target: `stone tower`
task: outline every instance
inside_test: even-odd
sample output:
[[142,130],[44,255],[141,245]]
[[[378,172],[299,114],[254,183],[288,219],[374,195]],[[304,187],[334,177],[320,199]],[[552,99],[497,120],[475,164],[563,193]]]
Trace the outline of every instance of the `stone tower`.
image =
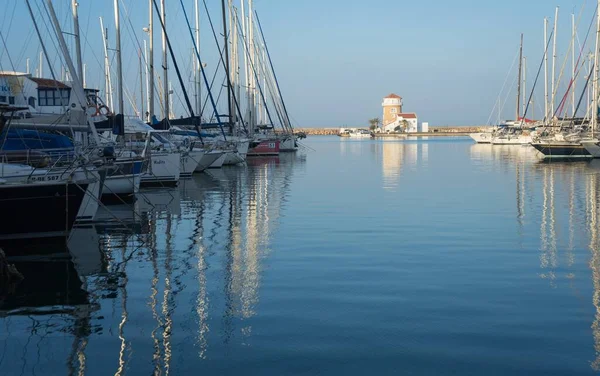
[[402,105],[403,105],[401,97],[397,95],[392,93],[384,98],[382,103],[383,111],[382,125],[385,126],[395,121],[398,114],[402,113]]

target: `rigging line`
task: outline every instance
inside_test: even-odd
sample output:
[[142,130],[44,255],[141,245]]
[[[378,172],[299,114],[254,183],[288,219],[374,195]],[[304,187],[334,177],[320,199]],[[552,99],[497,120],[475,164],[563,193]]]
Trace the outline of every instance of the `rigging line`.
[[550,36],[547,42],[545,51],[542,57],[534,83],[529,96],[525,110],[523,114],[523,119],[526,119],[526,117],[528,110],[530,106],[531,100],[535,91],[540,74],[544,64],[544,57],[546,56],[552,37],[554,33],[554,29],[550,34]]
[[[12,24],[14,19],[17,3],[15,0],[15,5],[14,5],[10,20],[10,22],[8,26],[7,37],[11,36],[10,35],[10,32],[12,28]],[[0,54],[0,60],[3,58],[4,52],[3,50]],[[8,52],[8,49],[7,50]]]
[[27,49],[31,44],[31,40],[33,36],[34,32],[31,28],[27,35],[22,43],[22,47],[18,54],[18,58],[16,60],[16,66],[21,66],[21,63],[25,55]]
[[[160,23],[164,33],[165,39],[166,40],[170,55],[174,65],[179,82],[182,88],[188,109],[191,116],[194,117],[193,107],[192,106],[186,90],[185,89],[185,85],[180,71],[171,45],[170,38],[168,37],[163,18],[162,17],[158,17]],[[152,0],[156,11],[160,14],[158,6],[156,0]],[[167,122],[168,123],[169,114],[165,114]],[[165,102],[169,100],[169,98],[165,98]],[[163,85],[168,85],[167,81]]]
[[[593,75],[588,75],[588,77],[586,81],[586,83],[583,89],[578,102],[575,112],[576,114],[579,109],[583,99],[586,94],[587,89],[589,84],[590,79],[592,76]],[[574,115],[571,121],[572,125],[574,124],[574,117],[575,119]],[[594,68],[594,64],[592,64],[592,69]]]
[[[258,79],[256,79],[256,84],[259,90],[260,95],[262,100],[265,105],[265,110],[268,118],[271,125],[274,125],[269,111],[267,102],[266,102],[262,88],[260,83]],[[243,44],[244,48],[249,58],[250,57],[247,42],[249,41],[245,40],[244,39]],[[250,65],[252,69],[254,77],[258,77],[254,64],[250,59]],[[242,29],[239,19],[236,19],[239,28]]]
[[[54,27],[49,27],[46,19],[40,7],[38,2],[35,2],[38,10],[40,19],[41,19],[42,23],[45,28],[46,34],[49,38],[50,42],[56,51],[59,49],[53,37],[49,37],[54,34]],[[57,58],[62,66],[62,61],[60,57],[60,54],[56,53],[54,59],[54,61],[50,61],[50,57],[46,50],[44,54],[46,58],[46,62],[49,66],[52,74],[52,67],[56,62]],[[49,13],[45,3],[42,3],[45,11],[46,16],[50,18]],[[44,44],[41,34],[38,32],[40,43]],[[56,80],[56,77],[53,73],[52,78]]]
[[[210,100],[218,123],[224,136],[224,139],[227,140],[223,129],[223,125],[220,118],[217,107],[211,92],[206,75],[199,51],[195,42],[195,38],[193,34],[187,11],[183,8],[184,13],[189,32],[192,39],[194,50],[195,51],[198,65],[199,65],[203,80],[208,90],[208,96]],[[200,133],[198,126],[196,126],[198,133]],[[155,0],[153,1],[156,6]]]
[[[91,17],[92,11],[91,13],[92,7],[93,6],[89,6],[88,9],[88,15],[86,23],[85,37],[87,40],[87,34],[89,34],[89,30],[91,26]],[[86,48],[87,46],[88,45],[84,44],[82,55],[85,56],[86,52]],[[94,49],[90,47],[93,54]],[[81,32],[80,35],[81,37]]]
[[[592,20],[588,29],[584,43],[580,51],[575,67],[578,67],[581,60],[583,53],[583,48],[586,44],[591,31],[591,29],[594,23],[594,18],[592,16]],[[561,114],[563,110],[571,88],[573,84],[573,79],[571,79],[568,86],[564,97],[562,103],[563,104],[559,106],[560,110],[559,109],[558,114]],[[596,15],[598,11],[598,6],[593,14]],[[573,45],[573,48],[575,48],[573,39],[570,46]],[[559,77],[559,83],[561,78],[563,73],[561,70],[561,74]],[[581,14],[577,24],[578,26],[581,18]],[[554,114],[556,117],[557,113]],[[575,114],[572,115],[575,116]],[[569,50],[570,52],[570,47]],[[568,51],[567,54],[568,56]],[[566,60],[565,63],[566,65]],[[563,68],[564,70],[564,65]]]
[[[498,107],[499,112],[501,112],[500,105],[500,100],[499,100],[503,93],[509,78],[512,73],[513,70],[519,55],[519,51],[517,51],[509,70],[505,78],[504,82],[500,91],[498,95],[498,97],[490,115],[488,119],[487,124],[491,124],[491,119],[495,113],[496,107]],[[503,102],[506,103],[506,100]],[[497,120],[500,121],[500,119]]]
[[[228,87],[228,95],[230,95],[233,100],[240,119],[244,119],[243,118],[240,105],[238,99],[233,91],[233,87],[231,81],[230,69],[228,69],[222,53],[220,53],[219,57],[221,61],[225,71],[226,79]],[[203,2],[212,31],[216,46],[220,51],[220,45],[217,37],[212,19],[205,0]],[[229,118],[229,123],[232,124],[232,114],[228,114]],[[248,132],[245,125],[242,120],[242,124],[247,134]],[[228,102],[228,113],[229,111],[230,105]],[[224,46],[223,51],[228,47]],[[179,1],[183,4],[182,0]]]
[[[558,83],[555,88],[551,98],[556,99],[556,95],[559,89],[560,83],[566,67],[569,55],[570,55],[571,49],[575,47],[573,38],[571,38],[571,42],[569,43],[569,47],[565,56],[558,79]],[[592,17],[588,31],[588,35],[589,35],[591,28],[594,23],[594,17]],[[555,109],[552,109],[554,118],[559,112],[559,108]],[[576,24],[576,29],[581,21],[582,16],[582,12],[581,12],[578,20]],[[595,16],[598,10],[596,6]],[[581,53],[584,51],[581,51],[580,56],[581,58]],[[587,36],[586,39],[587,42]],[[582,10],[583,12],[583,7]]]
[[99,68],[102,68],[103,62],[102,63],[98,57],[99,56],[95,53],[95,49],[92,47],[90,42],[88,38],[87,39],[87,34],[84,34],[83,38],[84,40],[84,48],[88,46],[89,46],[93,56],[94,57]]
[[[135,29],[132,23],[128,7],[121,1],[123,10],[124,8],[125,18],[129,24],[130,30],[127,31],[130,33],[130,37],[133,36],[132,40],[133,39],[139,50],[143,51],[143,47],[140,41],[135,32]],[[163,93],[159,90],[158,85],[155,84],[153,89],[155,96],[159,98]],[[146,60],[146,56],[142,53],[142,61],[146,67],[150,64]],[[155,71],[155,76],[159,76],[158,70]]]
[[[52,77],[55,82],[55,87],[58,91],[60,93],[58,86],[58,82],[53,69],[50,64],[49,57],[46,50],[44,54],[46,57],[49,67],[51,71]],[[49,35],[53,35],[58,37],[58,33],[63,31],[61,29],[56,31],[53,25],[52,27],[52,31],[48,30]],[[62,108],[65,113],[67,112],[67,105],[60,94],[61,99],[60,103],[61,103]],[[47,6],[45,2],[42,2],[43,5],[46,12],[46,16],[51,20],[51,17]],[[63,67],[63,62],[60,57],[63,53],[57,53],[56,56]],[[56,45],[55,39],[51,37],[50,39],[56,49],[59,50],[59,49]],[[40,9],[40,15],[46,27],[47,27],[46,20],[41,13]],[[40,38],[41,41],[41,35]]]
[[[10,12],[5,12],[4,15],[2,22],[2,25],[6,25],[7,24],[6,19],[9,13]],[[17,2],[16,0],[15,0],[15,7]]]
[[[223,61],[219,60],[215,69],[215,71],[210,84],[209,90],[212,90],[214,85],[215,80],[219,69]],[[206,97],[203,105],[201,111],[201,116],[204,112],[204,111],[209,99],[210,98]]]
[[282,105],[283,105],[283,109],[287,119],[288,125],[291,129],[293,134],[293,128],[291,124],[286,105],[283,99],[282,93],[280,87],[279,82],[276,75],[271,57],[264,35],[262,27],[257,11],[255,10],[255,14],[257,19],[257,23],[259,28],[263,43],[264,48],[268,58],[269,63],[271,67],[272,74],[275,81],[280,100]]
[[[557,113],[560,115],[564,109],[565,106],[569,96],[569,93],[572,87],[574,80],[571,80],[570,84],[568,86],[567,91],[563,97],[559,105],[560,111]],[[576,72],[575,79],[576,80],[585,67],[584,65],[583,65],[578,68]],[[575,117],[575,114],[573,114],[573,117]]]

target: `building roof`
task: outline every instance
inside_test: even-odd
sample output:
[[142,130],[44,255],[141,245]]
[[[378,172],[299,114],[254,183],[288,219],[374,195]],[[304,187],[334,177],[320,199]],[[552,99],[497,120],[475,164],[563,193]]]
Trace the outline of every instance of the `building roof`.
[[4,77],[5,76],[30,76],[30,74],[21,72],[13,71],[0,71],[0,76]]
[[396,94],[392,93],[385,97],[386,99],[389,98],[398,99],[402,99],[401,97]]
[[59,81],[51,79],[40,78],[36,78],[32,77],[30,79],[36,83],[38,84],[38,88],[47,89],[57,89],[55,88],[64,89],[70,89],[70,87]]
[[417,114],[415,113],[400,113],[396,116],[406,119],[417,119]]

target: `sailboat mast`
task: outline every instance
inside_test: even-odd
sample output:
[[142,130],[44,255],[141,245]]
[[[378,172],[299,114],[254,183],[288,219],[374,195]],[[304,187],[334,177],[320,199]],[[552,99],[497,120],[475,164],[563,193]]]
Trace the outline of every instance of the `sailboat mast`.
[[571,87],[572,109],[572,113],[573,119],[575,116],[576,107],[575,103],[576,99],[575,96],[576,84],[575,80],[576,74],[575,50],[576,34],[575,15],[573,12],[572,17],[572,46],[573,44],[572,53],[572,70]]
[[169,118],[174,118],[173,107],[174,109],[173,102],[173,94],[172,96],[173,91],[172,86],[172,82],[169,81],[169,107],[171,112],[169,114]]
[[142,51],[140,48],[139,53],[139,67],[140,89],[140,97],[141,109],[139,115],[139,117],[142,121],[144,118],[144,104],[145,100],[144,97],[144,85],[143,74]]
[[[247,122],[248,126],[250,130],[249,132],[251,137],[253,136],[253,129],[250,123],[250,81],[249,74],[247,53],[244,53],[244,77],[245,83],[247,104],[246,109],[246,113],[244,121]],[[242,23],[241,27],[242,39],[242,43],[246,43],[247,34],[246,31],[246,25],[245,0],[241,0],[241,21]]]
[[552,93],[551,99],[550,103],[551,103],[550,109],[551,113],[550,112],[551,119],[554,115],[555,108],[556,82],[555,83],[556,75],[556,62],[557,54],[556,50],[557,42],[557,31],[558,23],[559,7],[556,7],[555,14],[554,25],[553,46],[552,69],[551,85]]
[[544,99],[545,97],[544,104],[544,118],[547,120],[549,111],[549,104],[548,81],[548,57],[547,44],[548,38],[547,34],[548,26],[548,19],[544,17],[544,44],[543,42],[544,50]]
[[[284,119],[289,131],[293,133],[292,127],[288,112],[284,101],[276,74],[274,68],[273,64],[266,41],[258,13],[255,14],[258,26],[258,31],[259,31],[266,55],[268,59],[270,70],[272,77],[272,81],[274,81],[275,87],[277,90],[277,95],[280,101],[284,114]],[[498,122],[500,122],[500,106],[498,105],[499,114],[498,115]]]
[[77,67],[77,73],[80,78],[84,77],[83,76],[83,69],[81,48],[80,37],[80,33],[78,17],[78,5],[77,0],[72,0],[72,7],[73,23],[75,42],[76,51]]
[[527,81],[527,57],[523,57],[523,88],[522,86],[523,100],[522,104],[523,112],[523,116],[526,116],[525,112],[527,108],[527,87],[526,89]]
[[68,48],[61,30],[60,25],[55,13],[53,5],[51,0],[47,0],[48,8],[56,33],[57,38],[59,43],[59,46],[64,57],[68,68],[72,73],[72,79],[74,84],[72,89],[72,93],[74,94],[76,98],[78,103],[82,106],[86,106],[86,100],[81,81],[79,76],[76,72],[73,62],[69,54]]
[[[227,17],[226,9],[225,0],[221,0],[222,10],[223,33],[224,43],[224,56],[225,62],[226,75],[230,75],[230,68],[228,36]],[[232,102],[232,88],[230,84],[227,85],[228,115],[228,120],[229,130],[230,134],[233,134],[232,117],[234,112]],[[231,82],[229,77],[228,81]]]
[[152,120],[153,115],[155,115],[154,106],[154,91],[155,87],[154,78],[154,49],[153,26],[153,0],[149,0],[149,25],[148,29],[149,43],[148,73],[149,78],[148,93],[148,121]]
[[163,91],[164,111],[164,117],[168,120],[170,112],[169,95],[168,64],[168,60],[166,40],[166,17],[165,0],[161,0],[161,17],[163,26],[162,35],[163,62],[163,85],[164,93]]
[[[598,113],[598,83],[599,69],[598,65],[599,61],[598,51],[599,53],[600,29],[600,12],[598,12],[597,21],[597,29],[595,46],[594,55],[594,65],[593,88],[593,92],[592,119],[592,137],[595,132],[597,127]],[[600,0],[598,0],[598,6],[600,6]]]
[[250,95],[251,93],[251,122],[253,130],[257,123],[256,120],[257,119],[256,112],[257,103],[256,98],[256,83],[257,76],[254,68],[255,66],[255,47],[254,43],[253,22],[253,0],[248,0],[248,30],[249,56],[250,64],[252,67],[250,74],[251,76],[250,89],[251,87]]
[[116,41],[117,63],[117,74],[118,96],[118,113],[123,114],[124,112],[123,84],[122,66],[121,47],[120,22],[119,11],[119,7],[118,0],[114,0],[115,23],[116,29]]
[[[67,65],[73,73],[73,80],[72,93],[77,100],[77,103],[84,109],[87,103],[81,81],[75,70],[72,60],[69,54],[68,48],[61,30],[60,25],[55,13],[53,5],[51,0],[47,0],[47,4],[48,8],[59,44],[59,46],[64,57]],[[99,145],[99,138],[95,126],[86,115],[86,118],[94,141]],[[26,2],[37,32],[41,42],[43,43],[40,33],[28,0]],[[44,46],[42,45],[46,58],[49,59],[47,52]],[[52,73],[50,61],[48,60],[49,67]]]
[[237,130],[235,126],[237,123],[237,115],[236,106],[235,102],[239,101],[239,99],[236,95],[236,57],[236,45],[237,39],[235,34],[236,30],[235,26],[233,22],[233,0],[228,0],[227,9],[228,15],[229,35],[231,39],[231,47],[229,65],[228,71],[229,73],[229,80],[232,99],[231,105],[232,111],[230,120],[232,125],[232,134]]
[[100,17],[100,23],[103,40],[104,54],[105,76],[105,91],[106,99],[108,106],[112,109],[114,109],[113,97],[111,79],[110,70],[110,66],[108,54],[108,43],[106,29],[104,28],[103,19],[104,18]]
[[518,71],[517,88],[517,95],[516,112],[516,116],[515,121],[519,121],[520,117],[521,97],[522,68],[523,60],[523,34],[521,34],[520,50],[519,55],[519,67]]
[[[238,19],[237,10],[238,9],[234,8],[233,21],[233,49],[234,55],[233,59],[234,63],[234,79],[235,95],[239,102],[241,98],[240,71],[239,56],[239,38],[238,34],[239,30],[238,25]],[[244,120],[242,119],[237,119],[237,122]]]
[[[195,80],[196,102],[196,113],[199,117],[201,113],[202,102],[201,97],[201,72],[200,61],[198,57],[197,58],[194,52],[193,56],[195,63]],[[195,37],[196,49],[199,53],[200,49],[200,30],[199,9],[199,5],[198,0],[195,0]]]
[[[149,73],[148,56],[147,43],[145,39],[144,41],[144,45],[145,67],[145,72],[146,78],[145,82],[146,86],[146,91],[147,109],[147,113],[149,113],[150,111],[150,91],[149,78],[150,80]],[[146,114],[144,112],[143,116],[143,118],[146,122],[150,120]]]
[[[585,78],[589,80],[593,73],[593,63],[595,55],[590,52],[588,56],[588,76]],[[593,82],[592,81],[592,86],[588,85],[587,90],[587,103],[586,114],[590,114],[591,98],[591,92],[593,84]]]

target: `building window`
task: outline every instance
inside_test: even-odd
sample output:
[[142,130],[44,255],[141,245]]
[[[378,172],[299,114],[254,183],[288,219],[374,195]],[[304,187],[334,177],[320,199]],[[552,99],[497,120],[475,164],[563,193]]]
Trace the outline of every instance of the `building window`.
[[69,105],[70,95],[70,90],[68,89],[60,89],[60,91],[62,99],[62,103],[59,104],[61,105],[67,106]]
[[70,89],[38,89],[38,98],[40,106],[66,106],[69,104],[70,94]]
[[391,113],[397,113],[397,109],[396,108],[392,108],[391,111]]
[[0,96],[0,103],[6,103],[7,101],[7,97],[5,96]]
[[48,91],[46,90],[39,90],[38,93],[38,97],[39,105],[42,106],[47,106],[48,104],[47,98],[48,94]]
[[37,107],[35,105],[35,103],[36,99],[33,97],[29,97],[28,101],[28,105],[33,108]]
[[10,105],[14,105],[15,103],[15,97],[13,96],[9,96],[9,103]]

